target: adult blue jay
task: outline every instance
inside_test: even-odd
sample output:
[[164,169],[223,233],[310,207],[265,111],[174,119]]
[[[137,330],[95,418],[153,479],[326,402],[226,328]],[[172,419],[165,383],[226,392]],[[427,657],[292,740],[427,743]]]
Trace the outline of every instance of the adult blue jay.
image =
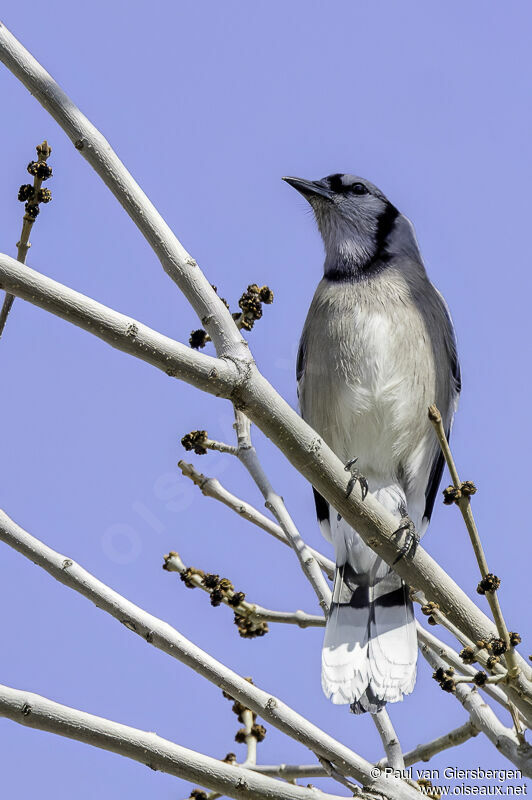
[[[358,466],[354,476],[398,519],[398,529],[408,519],[421,537],[428,526],[444,464],[426,409],[435,402],[449,432],[460,391],[460,373],[452,324],[446,303],[427,277],[412,225],[371,182],[352,175],[335,174],[318,181],[284,178],[311,204],[325,247],[324,275],[315,292],[302,333],[297,364],[298,395],[302,416],[322,437],[343,462]],[[315,490],[316,509],[323,535],[335,546],[336,564],[332,606],[327,622],[322,657],[322,688],[333,703],[349,703],[354,713],[377,712],[388,702],[396,702],[412,691],[416,677],[417,641],[412,603],[402,580]]]

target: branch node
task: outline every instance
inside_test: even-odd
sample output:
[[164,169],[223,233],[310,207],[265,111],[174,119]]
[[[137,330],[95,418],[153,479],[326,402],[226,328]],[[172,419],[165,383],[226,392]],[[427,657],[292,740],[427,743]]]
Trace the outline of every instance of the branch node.
[[479,583],[477,587],[477,593],[483,595],[487,593],[492,593],[498,590],[501,584],[501,580],[497,576],[492,573],[487,573],[482,579]]
[[207,448],[204,446],[207,439],[207,430],[195,430],[182,437],[181,442],[182,446],[188,451],[192,450],[199,455],[207,454]]

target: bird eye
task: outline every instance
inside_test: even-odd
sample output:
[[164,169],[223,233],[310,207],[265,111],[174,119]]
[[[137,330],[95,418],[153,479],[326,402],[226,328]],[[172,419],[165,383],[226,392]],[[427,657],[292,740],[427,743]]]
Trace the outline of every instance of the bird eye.
[[362,183],[358,182],[353,184],[350,188],[351,192],[357,195],[361,195],[369,193],[368,192],[368,190]]

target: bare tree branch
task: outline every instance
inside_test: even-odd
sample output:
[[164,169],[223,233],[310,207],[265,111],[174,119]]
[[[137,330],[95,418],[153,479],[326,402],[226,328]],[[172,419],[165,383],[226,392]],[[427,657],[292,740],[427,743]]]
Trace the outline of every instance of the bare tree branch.
[[226,397],[230,395],[237,379],[237,372],[231,362],[199,353],[184,345],[155,331],[132,318],[122,314],[35,271],[7,255],[0,254],[0,287],[70,322],[100,338],[115,348],[135,356],[170,375],[193,385],[209,393]]
[[[404,758],[405,766],[408,767],[420,761],[425,762],[429,761],[432,757],[448,749],[462,744],[471,738],[476,736],[479,732],[470,720],[463,725],[450,731],[449,732],[426,743],[420,745],[404,754]],[[379,766],[387,766],[386,760],[379,762]]]
[[483,580],[479,584],[477,590],[486,596],[500,637],[504,643],[506,648],[504,655],[510,677],[515,677],[519,671],[519,667],[513,646],[496,591],[500,584],[499,578],[491,573],[489,569],[471,507],[470,495],[477,490],[471,482],[461,483],[444,428],[440,412],[434,404],[429,410],[429,417],[435,429],[439,443],[454,484],[454,490],[451,500],[457,504],[463,517]]
[[[422,644],[427,645],[450,666],[462,673],[474,677],[476,670],[462,661],[456,651],[424,628],[417,621],[417,629],[418,641]],[[488,684],[482,687],[482,690],[496,702],[510,712],[510,702],[503,690],[504,685],[498,686]],[[526,724],[531,728],[531,722],[521,713],[521,717]],[[529,709],[526,704],[522,704],[525,709]]]
[[[52,169],[46,163],[51,153],[51,149],[46,140],[36,147],[38,162],[31,161],[27,168],[34,179],[32,184],[22,185],[19,190],[18,199],[22,202],[26,201],[25,210],[20,238],[17,244],[17,260],[24,265],[30,246],[29,237],[39,211],[39,206],[41,202],[47,203],[53,198],[49,189],[41,189],[43,181],[48,179],[52,174]],[[6,322],[15,298],[12,294],[6,293],[0,312],[0,336],[2,335]]]
[[[302,628],[311,627],[324,627],[326,618],[320,615],[313,615],[300,610],[293,612],[286,612],[271,610],[245,600],[234,604],[235,594],[234,590],[229,588],[220,599],[222,603],[229,606],[238,615],[258,621],[283,623],[296,625]],[[210,589],[205,585],[201,572],[190,571],[186,566],[177,552],[171,551],[165,558],[164,568],[168,571],[172,571],[186,576],[187,583],[201,589],[210,594]]]
[[394,729],[390,717],[385,707],[382,710],[371,715],[378,732],[382,741],[386,756],[387,765],[393,769],[398,770],[403,770],[405,765],[399,739]]
[[[208,477],[197,471],[193,465],[180,459],[178,465],[183,475],[197,485],[205,496],[218,500],[244,518],[273,536],[287,546],[291,546],[285,534],[280,526],[248,503],[235,496],[224,487],[217,478]],[[308,546],[311,553],[327,576],[332,579],[335,567],[334,562],[312,547]]]
[[231,765],[173,743],[151,732],[147,732],[80,711],[52,701],[39,695],[0,685],[0,715],[25,726],[50,732],[86,743],[118,754],[144,764],[149,767],[204,786],[239,800],[319,800],[338,800],[337,796],[298,786],[293,786],[256,772]]
[[[434,756],[446,750],[464,743],[480,733],[470,720],[464,724],[435,739],[420,745],[404,754],[405,768],[419,762],[427,762]],[[283,765],[257,765],[254,770],[268,775],[288,778],[325,777],[330,773],[319,765]],[[379,761],[376,766],[383,768],[389,765],[385,757]]]
[[[423,590],[429,599],[438,603],[450,621],[474,640],[493,636],[496,628],[422,548],[418,547],[414,556],[397,561],[402,543],[396,535],[397,521],[369,494],[364,501],[358,486],[347,497],[346,492],[348,479],[341,463],[323,441],[278,395],[257,369],[229,313],[193,260],[188,255],[111,149],[109,144],[74,105],[48,74],[9,32],[0,26],[0,58],[52,114],[118,198],[159,256],[165,269],[182,289],[206,327],[220,355],[234,363],[237,374],[230,398],[285,454],[293,464],[359,533],[365,542],[394,569],[411,586]],[[514,690],[527,699],[531,697],[530,686],[531,669],[518,655],[517,662],[522,672],[513,682]],[[217,393],[226,395],[227,385],[223,379]],[[28,296],[28,300],[38,305],[41,299]],[[6,258],[2,258],[2,282]],[[23,294],[10,287],[13,294]]]
[[337,770],[331,762],[324,758],[318,756],[319,761],[326,773],[329,777],[347,787],[351,792],[355,796],[359,795],[360,790],[350,781]]
[[248,471],[263,495],[266,507],[273,513],[299,560],[302,569],[314,590],[324,614],[328,614],[331,601],[331,591],[312,553],[302,538],[281,496],[275,492],[261,464],[251,440],[249,419],[235,405],[235,427],[238,441],[237,456]]
[[247,362],[251,361],[250,353],[230,313],[196,264],[114,152],[109,143],[75,105],[54,80],[13,35],[0,22],[0,59],[38,100],[64,130],[81,154],[90,164],[115,196],[144,236],[158,257],[165,271],[179,287],[194,309],[210,336],[219,355]]
[[[463,683],[457,683],[453,693],[470,715],[470,719],[475,728],[486,735],[496,748],[501,752],[527,776],[532,778],[532,747],[524,741],[519,741],[515,731],[503,725],[494,712],[483,700],[476,688],[472,688]],[[445,669],[446,665],[442,658],[435,653],[428,644],[421,644],[420,649],[425,658],[434,670]]]
[[[253,367],[252,379],[242,382],[226,359],[208,358],[133,321],[131,340],[128,345],[127,328],[129,319],[19,264],[8,256],[0,254],[0,285],[17,295],[62,317],[97,335],[113,346],[130,353],[162,369],[164,364],[169,364],[170,372],[206,391],[225,397],[238,395],[246,408],[246,412],[290,460],[297,470],[307,478],[359,533],[367,544],[400,574],[408,584],[438,604],[448,620],[474,641],[497,637],[497,629],[441,567],[419,545],[414,555],[395,562],[400,552],[401,544],[395,534],[397,522],[370,493],[363,502],[358,485],[346,496],[347,479],[343,465],[322,440],[288,405]],[[517,654],[521,670],[508,692],[513,692],[532,708],[532,686],[529,679],[531,667]]]
[[289,780],[295,780],[308,777],[327,777],[329,774],[320,763],[309,765],[289,765],[285,764],[269,765],[264,765],[260,764],[252,767],[252,770],[260,773],[274,777],[280,777]]
[[54,551],[22,529],[0,510],[0,539],[40,566],[60,582],[82,594],[145,640],[193,669],[280,730],[333,763],[347,775],[351,776],[367,787],[391,800],[417,800],[416,791],[402,780],[372,776],[372,764],[311,723],[280,700],[251,684],[188,640],[173,627],[143,610],[114,591],[70,559]]

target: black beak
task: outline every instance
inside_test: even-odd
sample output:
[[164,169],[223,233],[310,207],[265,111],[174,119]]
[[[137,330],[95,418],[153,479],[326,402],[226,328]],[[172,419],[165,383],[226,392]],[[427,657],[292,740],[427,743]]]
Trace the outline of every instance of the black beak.
[[309,200],[314,196],[319,196],[327,199],[331,199],[333,195],[332,190],[322,181],[311,181],[295,177],[283,177],[282,179],[294,188],[308,200]]

